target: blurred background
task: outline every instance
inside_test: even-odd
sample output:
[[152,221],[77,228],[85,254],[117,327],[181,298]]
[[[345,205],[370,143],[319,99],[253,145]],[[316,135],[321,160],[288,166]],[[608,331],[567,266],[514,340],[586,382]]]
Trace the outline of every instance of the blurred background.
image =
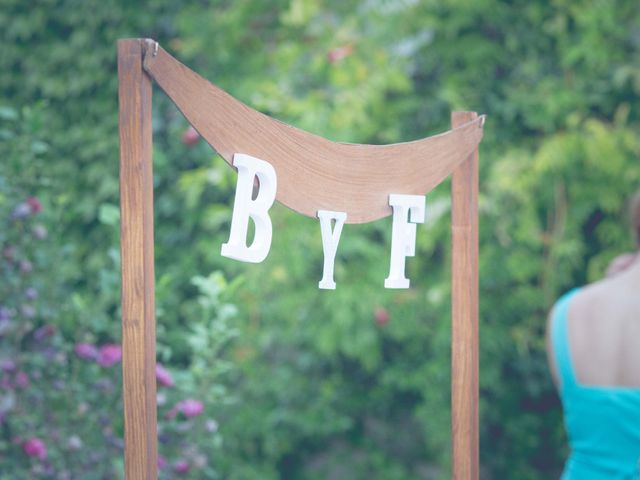
[[[472,110],[489,115],[481,148],[481,351],[481,467],[483,479],[558,479],[567,450],[559,402],[546,367],[544,340],[545,316],[556,298],[567,289],[602,277],[610,260],[633,247],[625,217],[626,199],[640,187],[640,4],[637,0],[601,1],[238,0],[234,1],[2,0],[0,10],[0,479],[122,479],[123,461],[120,350],[119,210],[116,39],[151,36],[181,61],[247,104],[280,120],[337,141],[387,143],[413,140],[449,129],[451,110]],[[220,246],[228,237],[236,175],[197,135],[163,93],[154,87],[154,142],[160,478],[223,479],[444,479],[450,477],[450,281],[449,186],[447,182],[427,196],[427,221],[418,231],[416,256],[406,262],[412,289],[391,292],[382,288],[389,262],[391,219],[345,227],[336,261],[337,291],[318,291],[323,258],[319,223],[276,205],[272,210],[274,234],[270,257],[256,266],[221,258]]]

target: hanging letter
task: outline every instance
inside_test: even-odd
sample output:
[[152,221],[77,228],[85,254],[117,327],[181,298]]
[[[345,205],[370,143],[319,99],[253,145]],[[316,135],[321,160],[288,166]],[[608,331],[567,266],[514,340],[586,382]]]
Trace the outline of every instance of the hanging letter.
[[389,197],[389,205],[393,207],[393,212],[392,235],[390,269],[389,275],[384,284],[385,288],[408,288],[411,282],[405,276],[405,264],[406,256],[415,256],[416,228],[416,223],[424,223],[425,215],[425,196],[413,195],[391,194]]
[[[341,232],[347,216],[345,212],[339,212],[319,210],[316,214],[320,221],[324,257],[323,274],[322,280],[318,284],[319,288],[324,289],[335,289],[336,285],[334,279],[334,263]],[[332,220],[335,220],[335,225],[332,233],[331,228]]]
[[[221,255],[236,260],[253,263],[261,263],[269,253],[272,237],[272,224],[268,212],[275,199],[277,187],[277,177],[274,168],[267,162],[245,154],[235,153],[233,159],[233,165],[238,169],[238,175],[229,241],[221,246]],[[247,245],[247,233],[249,218],[253,220],[255,227],[255,234],[254,239],[250,246]],[[259,187],[256,198],[252,199],[255,176],[259,181]]]

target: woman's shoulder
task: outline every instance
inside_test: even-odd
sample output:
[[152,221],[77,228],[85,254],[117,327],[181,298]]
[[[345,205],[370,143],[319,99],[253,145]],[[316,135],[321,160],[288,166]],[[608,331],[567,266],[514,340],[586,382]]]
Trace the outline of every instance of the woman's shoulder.
[[575,287],[565,292],[557,298],[555,302],[552,306],[550,313],[551,318],[559,312],[559,310],[567,307],[569,303],[573,303],[575,297],[582,296],[584,293],[585,289],[589,289],[591,285],[586,285],[588,286]]
[[562,316],[566,322],[571,311],[571,317],[579,319],[581,324],[591,318],[601,317],[605,312],[610,313],[618,309],[618,306],[624,304],[629,297],[625,283],[618,277],[605,277],[605,278],[592,283],[570,289],[564,293],[556,300],[549,313],[547,320],[547,331],[551,330],[556,318]]
[[593,282],[572,290],[558,299],[558,303],[571,295],[571,309],[579,316],[581,316],[579,312],[587,313],[604,308],[608,310],[614,305],[623,303],[629,297],[627,284],[621,276],[612,276]]

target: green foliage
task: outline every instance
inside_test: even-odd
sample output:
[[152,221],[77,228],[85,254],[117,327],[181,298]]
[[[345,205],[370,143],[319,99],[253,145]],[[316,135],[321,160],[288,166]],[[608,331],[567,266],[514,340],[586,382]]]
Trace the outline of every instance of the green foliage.
[[[404,1],[149,1],[20,2],[8,0],[0,11],[3,48],[0,54],[0,204],[2,249],[17,242],[40,271],[27,279],[3,259],[0,305],[18,312],[28,282],[36,282],[42,304],[24,335],[46,324],[56,324],[62,349],[75,342],[116,343],[119,337],[118,154],[115,40],[124,37],[152,37],[192,68],[253,107],[296,126],[339,141],[382,143],[412,140],[448,128],[451,110],[471,109],[488,115],[481,153],[481,460],[485,478],[557,478],[566,452],[560,408],[545,365],[543,334],[546,314],[556,297],[568,288],[600,278],[612,257],[633,247],[623,220],[626,198],[640,186],[639,98],[640,74],[638,31],[640,4],[632,0],[590,2]],[[178,387],[160,407],[161,418],[186,394],[200,397],[221,428],[212,434],[202,422],[166,424],[167,433],[190,427],[189,439],[161,445],[161,454],[190,457],[193,478],[353,478],[408,479],[449,477],[450,306],[449,187],[438,187],[427,199],[427,223],[419,229],[416,257],[407,261],[412,289],[386,292],[382,287],[388,269],[390,219],[344,229],[336,263],[336,292],[318,291],[322,252],[318,223],[277,206],[273,208],[274,242],[268,259],[260,265],[244,265],[221,258],[218,251],[228,232],[236,174],[202,142],[192,146],[181,138],[188,124],[158,89],[154,95],[154,143],[158,359],[170,366]],[[29,197],[37,197],[45,207],[39,218],[11,219],[14,208]],[[27,232],[35,220],[47,224],[50,239],[43,245],[31,240]],[[0,460],[0,472],[22,469],[27,463],[18,450],[13,460]],[[20,436],[42,434],[41,417],[33,416]],[[8,351],[31,363],[28,344]],[[109,410],[115,423],[121,414],[114,404]],[[100,449],[98,437],[84,442]],[[78,391],[90,388],[80,376]]]

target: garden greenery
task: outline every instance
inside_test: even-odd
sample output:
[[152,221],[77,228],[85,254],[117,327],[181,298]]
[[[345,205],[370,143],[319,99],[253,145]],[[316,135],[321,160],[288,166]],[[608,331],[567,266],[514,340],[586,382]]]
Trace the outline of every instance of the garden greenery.
[[[0,406],[0,478],[120,478],[122,474],[122,420],[119,353],[119,228],[116,39],[149,36],[186,64],[249,105],[288,123],[337,141],[384,143],[412,140],[448,129],[451,110],[474,110],[488,115],[480,156],[481,469],[484,478],[557,478],[567,452],[559,403],[546,367],[543,336],[546,314],[557,296],[571,287],[601,278],[610,259],[634,247],[625,219],[626,199],[640,187],[640,5],[637,1],[557,2],[329,0],[182,1],[4,1],[0,13]],[[194,133],[158,88],[154,94],[154,140],[159,427],[162,478],[253,480],[346,478],[391,480],[450,477],[450,311],[449,190],[445,184],[427,196],[426,223],[418,228],[416,254],[406,266],[412,289],[386,292],[381,282],[389,268],[390,218],[363,225],[347,225],[335,262],[336,291],[317,290],[323,266],[318,223],[277,205],[271,211],[276,236],[269,257],[260,265],[245,265],[220,257],[219,248],[229,231],[236,174]]]

